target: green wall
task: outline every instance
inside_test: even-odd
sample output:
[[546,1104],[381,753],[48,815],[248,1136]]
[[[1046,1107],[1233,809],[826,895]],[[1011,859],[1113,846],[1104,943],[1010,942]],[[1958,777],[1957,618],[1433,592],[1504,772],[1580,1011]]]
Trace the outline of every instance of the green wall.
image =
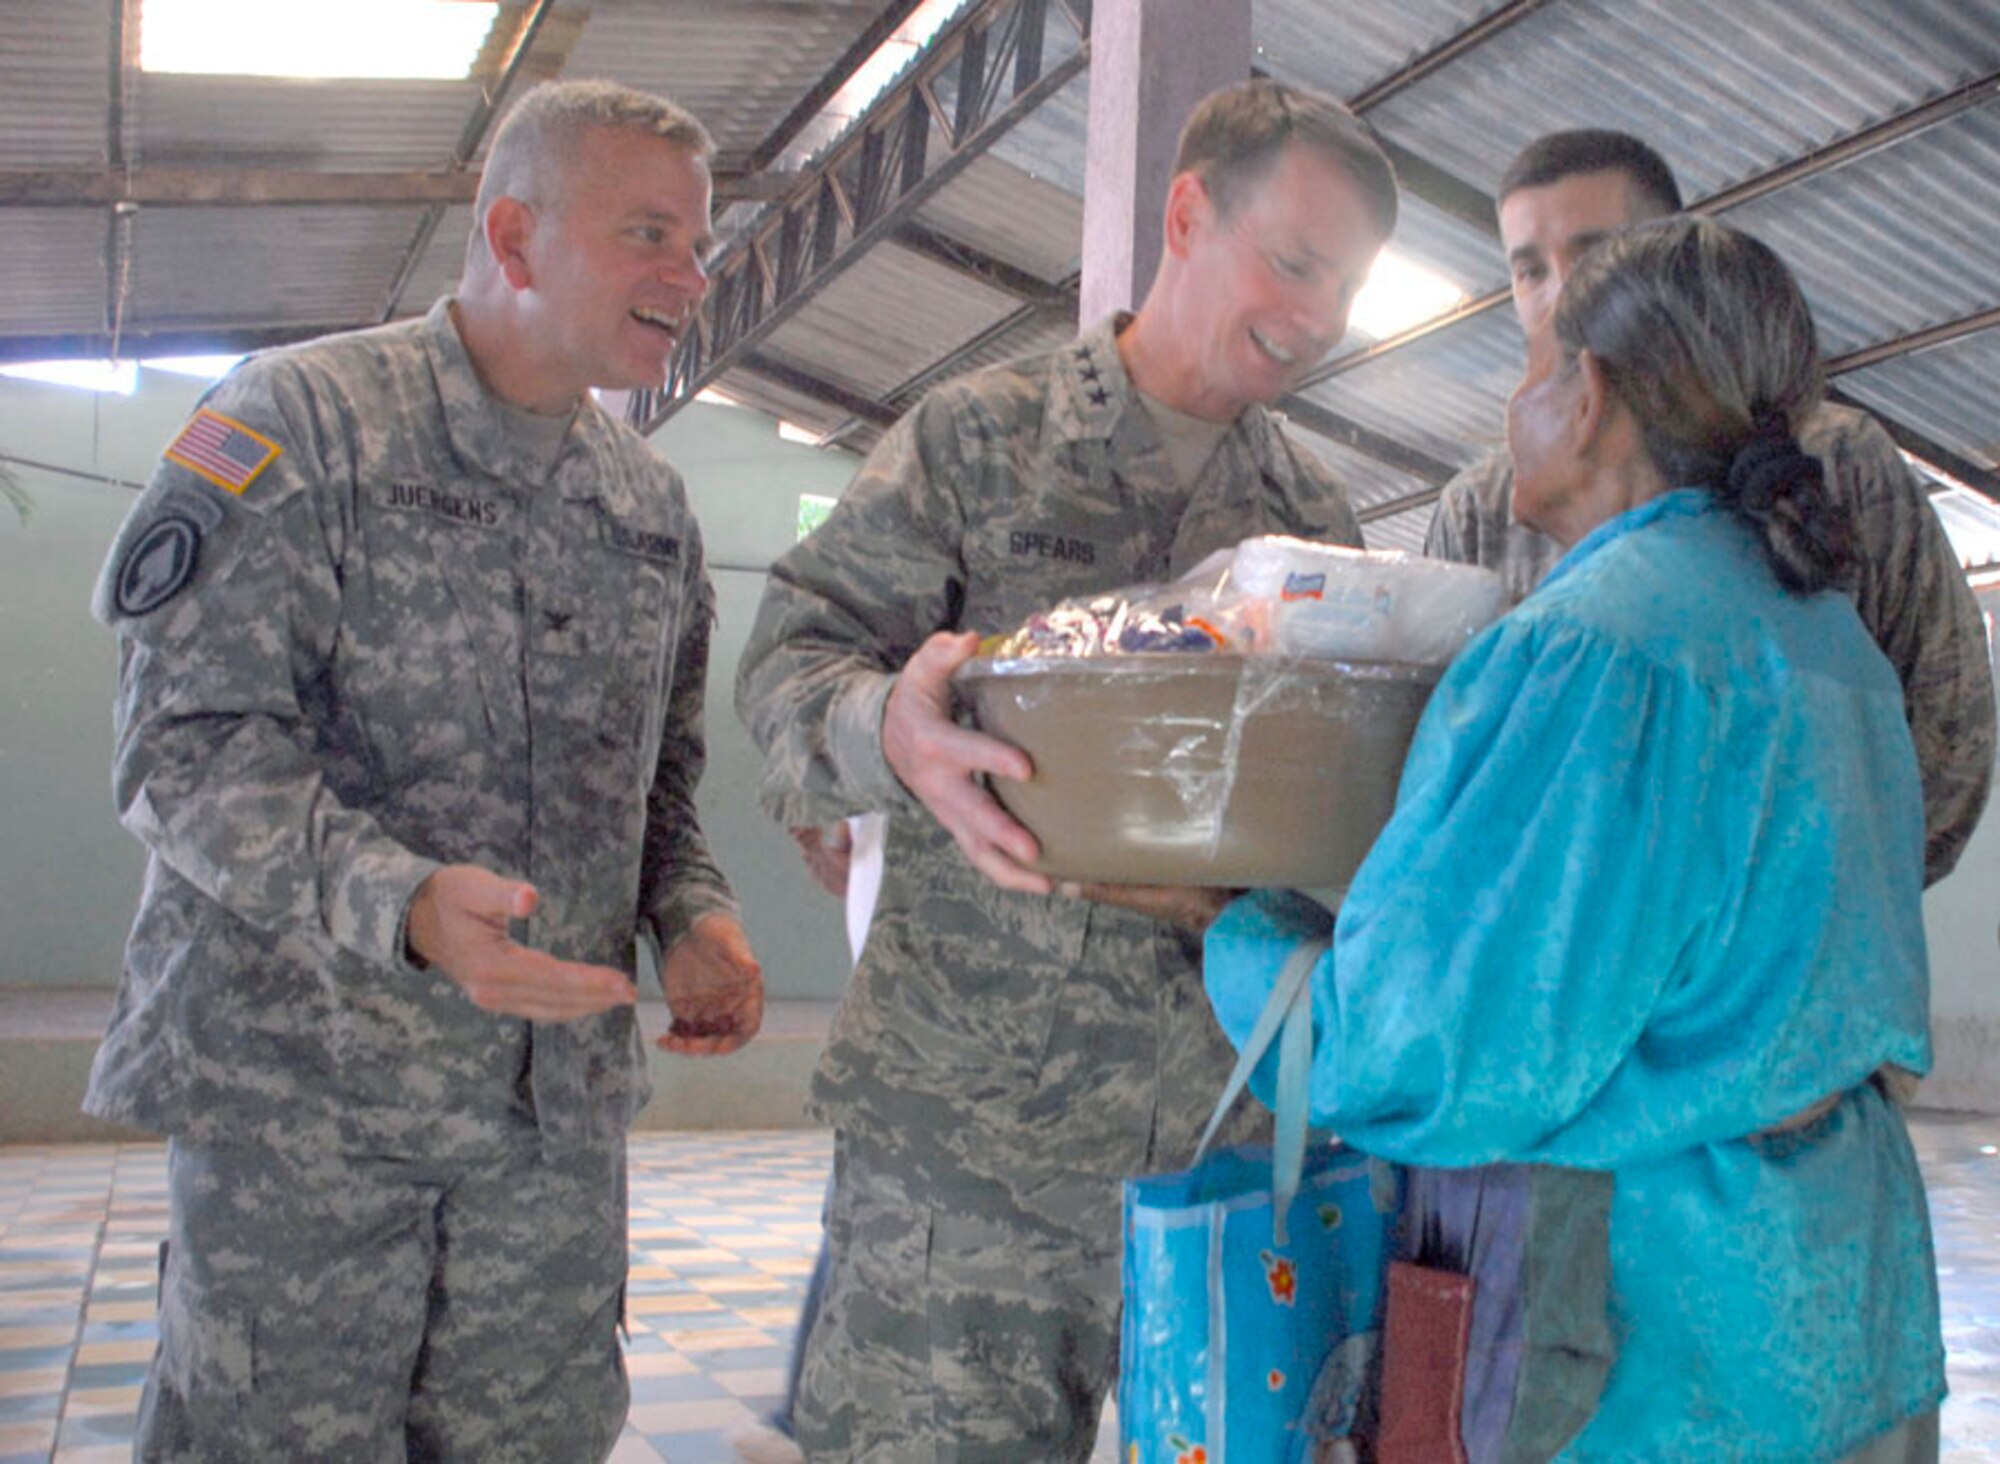
[[[116,823],[109,794],[110,704],[117,669],[113,639],[88,614],[89,595],[111,538],[157,455],[205,388],[199,381],[142,369],[139,392],[123,397],[0,378],[0,456],[49,466],[7,465],[34,501],[25,524],[0,502],[0,893],[0,986],[108,986],[114,984],[144,865],[139,847]],[[703,528],[720,604],[709,691],[710,762],[701,793],[704,827],[738,894],[773,997],[833,998],[845,980],[847,957],[840,908],[807,880],[788,839],[755,805],[757,760],[733,713],[731,687],[769,561],[793,539],[800,492],[837,496],[851,477],[857,458],[782,442],[772,419],[743,410],[694,403],[657,435],[655,445],[682,470]]]

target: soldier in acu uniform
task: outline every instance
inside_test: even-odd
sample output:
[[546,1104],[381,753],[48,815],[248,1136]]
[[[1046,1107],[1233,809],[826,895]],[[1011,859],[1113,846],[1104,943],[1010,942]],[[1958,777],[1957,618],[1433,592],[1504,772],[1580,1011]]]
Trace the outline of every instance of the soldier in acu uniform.
[[677,335],[705,290],[710,191],[706,132],[672,104],[600,83],[571,83],[531,93],[495,137],[461,290],[422,319],[255,357],[217,387],[172,444],[112,550],[95,609],[121,638],[115,789],[120,815],[151,856],[114,1016],[92,1073],[88,1111],[168,1133],[171,1198],[157,1350],[141,1409],[137,1450],[143,1459],[600,1460],[620,1433],[629,1397],[617,1340],[626,1262],[625,1131],[648,1094],[634,1009],[636,939],[656,941],[675,1025],[661,1045],[689,1054],[734,1050],[760,1025],[761,976],[695,818],[712,598],[678,475],[588,398],[587,387],[658,386]]
[[1197,939],[1163,919],[1105,900],[1064,897],[1030,869],[1035,841],[994,803],[981,778],[1028,776],[1019,751],[952,724],[948,676],[992,633],[1064,597],[1175,576],[1215,549],[1268,532],[1358,544],[1359,528],[1342,487],[1265,410],[1343,336],[1350,302],[1395,220],[1395,178],[1373,137],[1336,103],[1284,85],[1253,81],[1205,100],[1185,130],[1167,207],[1161,271],[1138,314],[1106,321],[1061,350],[981,372],[934,391],[884,438],[826,524],[776,564],[738,680],[738,707],[767,757],[765,804],[787,826],[819,824],[868,808],[894,810],[874,923],[815,1080],[813,1110],[837,1128],[829,1287],[806,1351],[796,1423],[808,1459],[1084,1459],[1115,1360],[1119,1305],[1120,1177],[1186,1162],[1231,1061],[1201,994]]
[[[1995,697],[1982,617],[1956,556],[1913,473],[1879,423],[1854,409],[1823,403],[1810,414],[1798,435],[1805,450],[1823,462],[1830,498],[1846,511],[1857,540],[1849,588],[1864,624],[1899,674],[1920,764],[1925,810],[1927,884],[1949,874],[1974,830],[1987,798],[1995,760]],[[1532,143],[1512,162],[1500,185],[1498,213],[1518,317],[1530,335],[1546,326],[1568,273],[1581,253],[1608,234],[1682,209],[1680,190],[1663,158],[1643,141],[1619,132],[1587,130],[1550,134]],[[1489,452],[1447,484],[1429,529],[1427,554],[1496,569],[1517,601],[1537,585],[1564,553],[1556,541],[1512,519],[1513,465],[1504,445]]]

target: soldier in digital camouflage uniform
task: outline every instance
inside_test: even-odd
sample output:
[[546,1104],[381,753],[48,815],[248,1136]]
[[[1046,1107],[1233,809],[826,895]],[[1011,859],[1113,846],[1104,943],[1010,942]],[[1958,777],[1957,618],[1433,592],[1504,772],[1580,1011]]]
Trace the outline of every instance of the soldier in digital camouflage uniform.
[[796,1420],[805,1457],[820,1460],[1055,1460],[1087,1457],[1117,1348],[1121,1176],[1185,1164],[1232,1061],[1199,986],[1197,938],[1130,907],[1058,894],[1025,867],[1035,846],[977,780],[1028,774],[1022,753],[951,723],[948,678],[978,641],[1065,597],[1175,576],[1215,549],[1270,532],[1355,544],[1360,531],[1343,489],[1264,410],[1343,335],[1350,299],[1394,222],[1394,176],[1369,134],[1334,102],[1262,81],[1215,94],[1185,131],[1165,218],[1165,259],[1139,314],[1106,322],[1057,351],[974,374],[934,391],[884,438],[823,527],[776,563],[738,679],[738,707],[766,756],[766,807],[788,826],[820,824],[863,809],[894,809],[875,919],[815,1080],[812,1110],[837,1128],[829,1289],[807,1347]]
[[[1995,696],[1981,612],[1951,545],[1914,474],[1882,427],[1864,413],[1831,403],[1819,406],[1799,433],[1803,448],[1824,462],[1829,494],[1846,509],[1856,534],[1854,595],[1860,616],[1903,682],[1906,712],[1918,752],[1925,807],[1927,884],[1950,873],[1972,833],[1987,799],[1995,758]],[[1592,130],[1551,134],[1529,145],[1511,165],[1499,189],[1499,221],[1522,325],[1532,333],[1548,319],[1571,264],[1583,250],[1612,231],[1681,209],[1679,188],[1665,162],[1645,143],[1627,134]],[[1529,593],[1563,555],[1560,544],[1511,518],[1513,464],[1504,446],[1489,452],[1447,484],[1429,528],[1427,554],[1497,569],[1515,601]]]
[[679,477],[588,398],[586,387],[658,386],[677,333],[704,291],[709,228],[708,138],[671,104],[603,84],[569,83],[531,93],[494,140],[460,293],[417,320],[255,357],[215,389],[171,446],[113,546],[95,608],[121,637],[115,789],[123,820],[151,854],[115,1012],[91,1076],[89,1112],[169,1133],[170,1227],[161,1283],[160,1341],[140,1411],[138,1457],[195,1460],[598,1460],[622,1429],[629,1394],[617,1341],[626,1263],[624,1132],[648,1093],[633,1005],[636,938],[655,939],[676,1024],[662,1045],[688,1054],[734,1050],[758,1028],[762,980],[694,815],[712,593]]

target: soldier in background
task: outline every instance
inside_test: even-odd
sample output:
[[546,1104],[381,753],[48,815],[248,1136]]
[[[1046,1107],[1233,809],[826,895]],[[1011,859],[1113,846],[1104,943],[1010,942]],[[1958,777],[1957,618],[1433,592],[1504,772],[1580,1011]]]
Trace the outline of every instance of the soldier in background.
[[[1857,410],[1822,402],[1798,434],[1805,451],[1823,461],[1830,498],[1846,510],[1856,534],[1852,590],[1862,621],[1899,674],[1922,774],[1926,837],[1926,884],[1951,872],[1986,805],[1995,759],[1995,698],[1983,620],[1960,564],[1915,475],[1879,424]],[[1530,337],[1547,326],[1564,282],[1580,254],[1609,234],[1682,209],[1681,191],[1663,158],[1643,141],[1618,131],[1582,130],[1545,135],[1525,148],[1504,174],[1498,193],[1498,216],[1518,316]],[[1425,547],[1428,555],[1496,569],[1516,601],[1531,591],[1563,555],[1555,541],[1511,518],[1513,463],[1503,444],[1451,480],[1436,508]]]
[[1256,80],[1204,100],[1184,132],[1164,218],[1164,260],[1139,313],[1107,321],[1058,351],[974,374],[933,391],[884,438],[821,529],[777,562],[740,668],[737,706],[766,756],[766,808],[792,828],[875,808],[893,810],[876,917],[814,1082],[812,1111],[837,1129],[827,1294],[807,1347],[795,1424],[810,1460],[929,1456],[999,1460],[1087,1458],[1117,1351],[1121,1177],[1186,1163],[1231,1063],[1200,990],[1198,937],[1124,906],[1058,896],[1032,869],[1035,840],[993,800],[982,779],[1030,775],[1020,751],[953,724],[949,678],[978,640],[1066,597],[1175,576],[1215,549],[1270,532],[1356,545],[1360,531],[1343,488],[1286,438],[1267,409],[1341,338],[1353,297],[1395,221],[1395,178],[1373,136],[1337,103],[1293,87]]
[[626,1267],[625,1129],[648,1095],[633,1002],[637,938],[656,941],[674,1026],[661,1045],[690,1055],[735,1050],[761,1022],[762,978],[695,818],[712,593],[679,476],[589,399],[588,387],[654,387],[706,287],[710,142],[697,121],[668,102],[601,83],[563,83],[530,93],[497,134],[482,183],[462,288],[423,319],[256,356],[217,387],[172,444],[115,542],[94,608],[121,638],[115,789],[120,815],[151,856],[112,1024],[95,1062],[86,1110],[169,1134],[170,1213],[157,1350],[141,1406],[137,1450],[145,1459],[467,1458],[534,1461],[605,1458],[622,1428],[629,1396],[617,1337]]

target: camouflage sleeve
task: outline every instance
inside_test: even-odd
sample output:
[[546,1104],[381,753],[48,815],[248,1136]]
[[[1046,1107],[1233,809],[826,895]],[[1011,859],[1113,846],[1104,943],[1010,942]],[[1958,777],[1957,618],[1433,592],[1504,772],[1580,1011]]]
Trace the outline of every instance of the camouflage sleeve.
[[403,969],[403,914],[415,889],[437,866],[386,835],[374,818],[346,807],[323,786],[300,697],[330,657],[340,615],[336,549],[343,528],[322,514],[309,403],[291,374],[254,361],[215,389],[173,443],[118,533],[97,589],[92,611],[120,636],[121,670],[115,711],[114,792],[122,823],[172,870],[239,917],[264,930],[307,925],[364,958]]
[[688,582],[656,770],[647,798],[647,819],[641,876],[641,912],[662,952],[670,948],[700,916],[716,912],[739,913],[733,894],[709,850],[699,822],[694,795],[705,767],[704,704],[710,641],[715,615],[714,591],[705,571],[698,528],[691,518],[686,540],[692,552],[687,557]]
[[823,525],[775,563],[739,670],[735,706],[766,760],[760,795],[766,811],[787,827],[827,822],[870,810],[918,807],[883,758],[881,718],[896,671],[931,633],[957,629],[966,576],[960,546],[966,476],[957,415],[981,410],[949,386],[930,395],[883,436]]
[[1323,459],[1285,433],[1282,438],[1302,487],[1298,502],[1288,506],[1294,517],[1286,532],[1317,542],[1356,548],[1365,547],[1363,530],[1345,484]]
[[1981,611],[1943,527],[1911,469],[1880,424],[1862,413],[1842,413],[1815,420],[1802,435],[1805,447],[1826,462],[1828,486],[1851,514],[1857,546],[1857,604],[1860,616],[1899,674],[1922,777],[1926,838],[1926,883],[1934,883],[1953,869],[1985,807],[1996,758],[1996,713],[1991,661]]
[[1486,469],[1483,460],[1457,473],[1443,488],[1434,508],[1427,532],[1423,552],[1428,557],[1464,564],[1479,564],[1477,483]]

